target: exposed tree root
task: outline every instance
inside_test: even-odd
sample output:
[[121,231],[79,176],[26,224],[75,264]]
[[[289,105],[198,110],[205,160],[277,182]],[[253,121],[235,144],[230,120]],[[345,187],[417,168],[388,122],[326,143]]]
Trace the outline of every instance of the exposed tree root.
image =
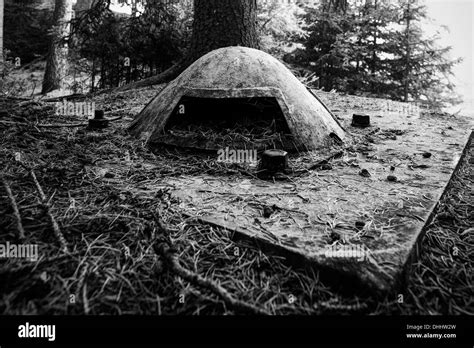
[[160,231],[162,234],[162,238],[160,238],[154,243],[153,247],[156,253],[161,256],[172,271],[179,276],[192,284],[210,291],[220,297],[226,304],[235,309],[252,314],[265,315],[269,315],[270,313],[258,307],[240,300],[235,299],[227,290],[214,282],[182,267],[179,262],[178,256],[176,255],[176,251],[170,244],[166,237],[171,232],[157,219]]
[[119,92],[155,85],[168,82],[176,78],[180,73],[186,69],[189,64],[186,60],[182,60],[160,74],[148,78],[125,85],[117,88],[112,91]]
[[[68,128],[83,127],[89,125],[86,123],[79,123],[75,124],[34,124],[35,127],[46,128]],[[3,124],[17,126],[24,126],[28,127],[33,125],[27,123],[8,121],[0,121],[0,124]]]
[[51,207],[42,188],[37,179],[33,169],[30,169],[30,174],[35,184],[35,186],[40,197],[40,200],[42,205],[50,219],[55,235],[59,242],[61,247],[62,252],[66,253],[70,252],[68,250],[67,243],[59,227],[59,226],[51,212]]
[[23,227],[20,213],[15,198],[7,181],[3,178],[2,177],[2,182],[6,192],[9,198],[17,224],[18,236],[19,240],[22,241],[25,239],[25,232]]

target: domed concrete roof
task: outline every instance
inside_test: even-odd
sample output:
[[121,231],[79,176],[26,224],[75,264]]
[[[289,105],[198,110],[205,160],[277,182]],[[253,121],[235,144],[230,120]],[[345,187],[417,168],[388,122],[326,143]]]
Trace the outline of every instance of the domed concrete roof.
[[189,67],[179,76],[165,87],[137,116],[129,128],[131,133],[148,141],[155,135],[162,132],[170,116],[182,97],[215,98],[234,98],[275,97],[286,119],[289,128],[298,146],[312,150],[332,144],[331,138],[335,136],[341,140],[345,138],[345,132],[322,102],[310,91],[279,61],[270,55],[259,50],[243,47],[226,47],[215,50],[200,58]]

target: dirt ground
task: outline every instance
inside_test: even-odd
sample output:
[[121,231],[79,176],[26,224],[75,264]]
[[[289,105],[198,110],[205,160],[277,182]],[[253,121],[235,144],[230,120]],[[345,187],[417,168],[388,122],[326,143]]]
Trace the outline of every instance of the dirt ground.
[[[246,312],[262,312],[270,314],[474,314],[474,286],[472,268],[474,262],[473,165],[473,142],[442,201],[418,251],[418,260],[412,265],[408,284],[401,292],[382,298],[374,298],[367,294],[341,293],[320,279],[318,271],[294,268],[284,257],[264,253],[252,242],[234,239],[231,233],[196,221],[181,214],[176,199],[165,190],[145,196],[135,194],[141,182],[194,172],[225,173],[229,168],[191,157],[185,165],[176,165],[176,154],[169,152],[153,154],[144,145],[127,134],[126,129],[132,118],[162,87],[157,87],[138,91],[98,95],[92,100],[112,118],[118,118],[108,130],[93,132],[81,127],[63,126],[87,122],[85,117],[55,116],[52,103],[29,99],[0,98],[0,107],[10,114],[0,119],[0,177],[11,190],[19,210],[26,243],[39,245],[39,260],[35,262],[16,259],[0,260],[0,314],[240,314]],[[19,229],[12,203],[3,184],[0,190],[0,243],[18,241]],[[90,170],[95,163],[120,160],[127,165],[126,177],[134,187],[124,188],[117,185],[118,178],[111,172]],[[156,246],[159,240],[165,240],[182,268],[199,277],[200,282],[175,269]],[[334,110],[347,103],[358,104],[361,99],[333,94],[327,105]],[[40,195],[31,174],[32,170],[47,199],[40,205]],[[146,166],[152,160],[158,167]],[[224,301],[230,297],[239,302]],[[51,215],[58,226],[55,230]]]

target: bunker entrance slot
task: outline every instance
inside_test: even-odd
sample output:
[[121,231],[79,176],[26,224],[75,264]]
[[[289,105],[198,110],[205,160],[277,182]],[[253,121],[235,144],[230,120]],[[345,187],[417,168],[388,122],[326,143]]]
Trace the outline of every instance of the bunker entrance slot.
[[180,100],[173,111],[161,134],[155,138],[153,142],[168,145],[206,150],[217,150],[228,147],[235,149],[252,149],[260,152],[269,149],[284,149],[288,151],[296,150],[293,137],[283,113],[275,97],[224,98],[201,98],[184,96]]

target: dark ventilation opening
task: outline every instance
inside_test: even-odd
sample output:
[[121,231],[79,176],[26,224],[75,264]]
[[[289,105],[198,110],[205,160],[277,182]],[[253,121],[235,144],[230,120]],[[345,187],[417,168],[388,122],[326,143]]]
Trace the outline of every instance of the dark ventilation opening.
[[177,105],[164,128],[164,132],[153,139],[154,144],[167,145],[215,151],[227,147],[237,149],[250,149],[260,151],[267,149],[284,149],[290,151],[296,150],[294,140],[282,111],[276,99],[271,97],[243,98],[207,98],[183,97]]
[[343,145],[343,141],[342,140],[338,135],[334,133],[330,133],[329,135],[330,139],[332,139],[334,145],[338,146],[342,146]]

